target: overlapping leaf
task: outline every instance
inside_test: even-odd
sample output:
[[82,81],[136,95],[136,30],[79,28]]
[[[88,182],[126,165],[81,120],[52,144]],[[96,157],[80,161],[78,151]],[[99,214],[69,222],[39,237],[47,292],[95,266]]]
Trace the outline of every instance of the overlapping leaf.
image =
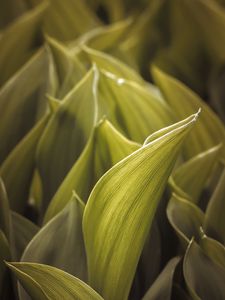
[[103,174],[116,163],[139,148],[139,145],[128,140],[123,136],[105,119],[104,119],[99,122],[89,140],[82,154],[70,171],[52,199],[45,216],[45,222],[52,218],[56,214],[67,204],[70,199],[72,190],[74,190],[79,194],[82,199],[86,201],[94,185]]
[[211,199],[209,203],[206,211],[206,215],[204,225],[204,229],[207,235],[208,235],[215,238],[224,244],[225,242],[225,225],[224,214],[223,214],[225,207],[225,171],[223,171],[223,172],[217,186]]
[[89,198],[84,212],[83,227],[85,244],[88,262],[89,280],[91,285],[104,297],[108,299],[127,299],[137,264],[157,206],[184,139],[191,126],[196,119],[196,114],[187,119],[184,125],[174,130],[141,148],[117,164],[112,168],[98,181]]
[[[184,150],[185,158],[189,158],[194,156],[199,153],[223,142],[225,138],[225,131],[224,127],[222,123],[213,111],[193,92],[182,84],[182,83],[159,70],[159,69],[154,68],[153,71],[154,78],[171,107],[178,118],[183,118],[194,111],[201,107],[202,111],[201,118],[195,129],[192,132],[189,137],[188,143],[186,143]],[[223,150],[223,157],[225,155]]]
[[88,73],[69,94],[65,97],[55,113],[52,117],[40,141],[37,154],[37,164],[43,184],[43,209],[47,206],[48,202],[54,194],[63,179],[81,153],[93,129],[94,124],[97,120],[96,101],[96,89],[98,73],[96,69],[92,69]]
[[175,271],[176,268],[180,260],[180,257],[175,257],[169,261],[163,270],[152,285],[143,298],[143,300],[170,300],[172,295],[173,279]]
[[24,14],[19,19],[6,29],[0,37],[1,48],[0,49],[0,69],[1,73],[0,78],[0,86],[10,78],[26,61],[31,55],[34,50],[38,44],[38,37],[40,34],[40,26],[43,15],[46,9],[46,3],[42,3],[38,5],[38,6]]
[[7,155],[33,126],[38,119],[45,113],[47,104],[44,93],[46,92],[47,73],[48,69],[48,58],[45,50],[41,49],[0,89],[0,117],[1,121],[0,134],[0,138],[2,141],[0,153],[0,163],[5,159]]
[[0,173],[5,185],[8,196],[11,209],[16,210],[14,211],[24,212],[24,211],[29,193],[29,190],[35,165],[35,156],[37,144],[39,140],[48,121],[49,116],[44,116],[35,126],[22,140],[13,150],[1,166]]
[[61,212],[41,229],[33,238],[25,250],[21,260],[25,262],[33,262],[47,264],[61,269],[83,280],[87,280],[86,258],[82,230],[82,221],[84,206],[84,204],[74,195],[71,200]]
[[123,79],[107,72],[100,72],[99,89],[99,114],[104,115],[121,131],[129,138],[135,141],[143,143],[144,140],[153,132],[171,124],[171,113],[169,108],[164,101],[149,89],[135,82]]
[[193,236],[194,237],[199,240],[200,231],[200,227],[202,226],[204,219],[204,214],[196,205],[189,201],[180,197],[175,194],[173,194],[169,202],[167,209],[167,215],[171,225],[172,225],[181,240],[181,241],[185,248]]
[[94,300],[104,300],[96,292],[83,282],[77,278],[59,269],[49,266],[40,264],[30,263],[8,263],[8,267],[12,270],[19,280],[22,285],[32,298],[34,300],[57,300],[61,299],[74,300],[74,299],[81,300],[85,300],[89,299]]
[[221,145],[214,147],[195,156],[180,166],[175,170],[170,178],[169,182],[172,189],[175,193],[195,203],[198,203],[201,194],[207,182],[211,177],[214,170],[216,164],[219,160],[221,148]]
[[220,266],[212,261],[201,249],[196,243],[192,241],[189,246],[186,252],[183,265],[185,282],[193,299],[197,300],[202,299],[206,300],[217,299],[223,299],[225,296],[224,282],[225,278],[225,269]]

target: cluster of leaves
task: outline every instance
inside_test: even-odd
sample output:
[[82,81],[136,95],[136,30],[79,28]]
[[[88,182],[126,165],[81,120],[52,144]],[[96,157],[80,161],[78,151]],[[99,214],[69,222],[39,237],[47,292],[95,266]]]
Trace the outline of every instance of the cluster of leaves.
[[101,0],[9,0],[0,2],[0,120],[0,177],[0,299],[25,300],[95,299],[116,300],[225,299],[225,198],[225,128],[222,122],[225,118],[224,102],[225,20],[224,1],[208,0],[107,1]]

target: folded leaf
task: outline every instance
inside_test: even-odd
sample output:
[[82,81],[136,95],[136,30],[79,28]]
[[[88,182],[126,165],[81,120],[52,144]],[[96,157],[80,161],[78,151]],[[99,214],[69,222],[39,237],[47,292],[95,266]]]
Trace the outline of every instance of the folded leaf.
[[96,111],[96,88],[98,77],[97,69],[91,69],[88,73],[63,100],[61,104],[53,115],[40,141],[37,152],[37,164],[43,185],[43,209],[45,209],[49,201],[54,194],[67,173],[68,172],[83,150],[97,120]]
[[8,267],[11,269],[25,289],[29,294],[33,300],[57,300],[61,299],[74,300],[74,299],[81,300],[85,300],[89,299],[94,300],[104,300],[96,292],[83,282],[77,278],[59,269],[49,266],[40,264],[30,263],[7,263]]
[[48,65],[48,58],[45,50],[41,49],[0,89],[0,117],[1,121],[0,134],[0,139],[3,141],[1,146],[0,155],[0,163],[5,159],[7,155],[34,125],[46,111],[47,106],[47,102],[45,98],[47,77]]
[[221,145],[212,148],[195,156],[177,168],[173,173],[169,180],[170,185],[172,189],[176,194],[189,200],[195,203],[198,203],[201,194],[207,182],[212,174],[216,164],[220,158]]
[[163,270],[159,275],[153,284],[149,289],[145,295],[142,300],[170,300],[172,295],[173,280],[174,276],[175,270],[180,260],[180,257],[175,257],[169,261]]
[[0,49],[0,69],[1,73],[0,78],[0,86],[10,78],[26,61],[31,55],[38,44],[37,41],[40,34],[39,27],[44,13],[46,9],[46,3],[41,3],[36,7],[23,15],[8,27],[3,33],[0,37],[1,48]]
[[224,217],[225,203],[225,169],[224,169],[220,179],[216,188],[210,200],[206,211],[205,218],[204,226],[203,227],[207,235],[211,237],[213,237],[218,240],[222,243],[224,244],[225,242],[225,221]]
[[70,201],[62,211],[54,218],[49,222],[35,235],[26,248],[20,261],[29,262],[33,262],[47,264],[61,269],[85,281],[87,277],[86,258],[82,230],[82,221],[84,206],[84,204],[74,195]]
[[189,201],[174,194],[173,194],[168,204],[167,211],[167,216],[170,223],[176,232],[178,236],[181,240],[183,246],[186,248],[190,240],[194,237],[199,240],[200,228],[203,224],[204,218],[204,214],[196,205]]
[[120,78],[110,73],[101,71],[100,73],[99,86],[99,114],[104,115],[121,131],[129,138],[135,141],[143,143],[144,140],[153,132],[171,124],[171,111],[164,101],[153,92],[146,86],[141,85],[137,83]]
[[113,74],[121,78],[125,78],[126,79],[135,81],[141,84],[144,84],[144,81],[139,74],[125,64],[119,60],[105,53],[95,50],[91,49],[84,45],[82,49],[84,53],[90,61],[90,62],[95,63],[98,67],[99,69],[104,70]]
[[186,252],[184,260],[183,265],[184,278],[189,291],[193,299],[202,299],[207,300],[218,299],[224,299],[225,297],[224,280],[225,282],[225,269],[221,267],[217,264],[212,261],[201,249],[195,242],[191,241],[189,246]]
[[211,259],[213,261],[216,263],[217,263],[224,268],[225,268],[225,247],[220,243],[218,241],[211,238],[210,238],[204,234],[200,242],[200,245],[204,251]]
[[2,178],[5,184],[6,190],[8,194],[10,206],[13,210],[20,212],[24,211],[29,193],[30,184],[31,182],[35,164],[35,155],[37,144],[39,140],[48,121],[49,116],[45,116],[37,124],[22,140],[13,150],[7,158],[3,163],[1,167],[0,172]]
[[[188,141],[185,145],[184,150],[184,154],[186,159],[190,158],[214,146],[224,142],[225,136],[225,129],[222,123],[215,113],[208,107],[206,103],[201,100],[197,95],[184,85],[176,79],[164,73],[155,67],[153,70],[153,75],[156,82],[168,102],[178,118],[183,118],[199,108],[202,108],[202,112],[201,117],[196,127],[190,134]],[[224,146],[222,155],[225,157]]]
[[139,149],[118,163],[102,176],[94,188],[86,204],[83,221],[83,227],[85,244],[88,262],[89,280],[90,284],[101,294],[108,300],[112,299],[123,300],[127,299],[138,261],[153,219],[157,206],[167,182],[168,177],[173,167],[184,139],[187,133],[196,119],[196,114],[186,119],[186,124],[157,139],[151,143]]
[[58,213],[70,201],[72,190],[75,190],[82,199],[86,202],[89,195],[93,187],[100,177],[116,163],[139,148],[139,145],[127,139],[119,132],[105,119],[102,119],[96,126],[83,152],[66,177],[51,201],[46,213],[44,222],[46,222]]
[[76,57],[75,55],[73,58],[71,54],[70,54],[68,49],[62,44],[53,39],[54,38],[47,37],[47,41],[53,56],[54,61],[53,63],[55,67],[56,71],[56,75],[58,79],[58,86],[56,96],[61,99],[62,98],[80,81],[85,74],[86,72],[85,68],[82,64]]

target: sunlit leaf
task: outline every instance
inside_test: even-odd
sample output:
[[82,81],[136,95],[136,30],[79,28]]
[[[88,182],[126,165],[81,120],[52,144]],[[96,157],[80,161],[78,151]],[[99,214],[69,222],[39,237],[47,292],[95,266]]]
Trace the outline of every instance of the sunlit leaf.
[[35,155],[37,144],[39,140],[48,121],[48,115],[41,119],[35,126],[22,140],[13,150],[7,158],[3,163],[0,172],[2,178],[5,184],[6,189],[9,199],[10,207],[14,210],[19,212],[23,212],[26,205],[29,193],[29,189],[32,178],[33,173],[35,164]]
[[107,54],[87,47],[88,46],[83,46],[82,49],[85,54],[86,54],[87,58],[89,58],[90,62],[95,63],[98,67],[98,68],[106,71],[116,75],[117,76],[121,78],[125,78],[126,79],[135,81],[141,84],[144,84],[144,81],[139,74],[125,64],[119,60]]
[[87,142],[95,124],[97,122],[96,107],[96,88],[98,77],[98,73],[96,69],[92,69],[88,73],[69,94],[65,97],[55,113],[50,120],[48,125],[40,141],[37,153],[37,162],[38,168],[43,184],[43,208],[46,208],[48,202],[52,197],[63,179],[81,153]]
[[74,299],[81,300],[104,300],[96,292],[83,282],[77,278],[59,269],[49,266],[40,264],[30,263],[7,263],[8,267],[11,269],[25,289],[29,294],[33,300],[57,300],[61,299],[74,300]]
[[164,101],[153,92],[146,87],[144,87],[138,83],[120,78],[111,73],[100,71],[99,88],[99,115],[105,115],[111,122],[115,126],[124,133],[124,135],[133,140],[141,143],[152,133],[172,123],[171,116],[171,111]]
[[193,299],[196,300],[202,299],[207,300],[218,299],[223,299],[225,296],[224,282],[225,280],[225,270],[217,264],[212,261],[201,249],[196,243],[192,241],[189,246],[186,252],[183,264],[183,268],[185,281],[189,291]]
[[83,224],[84,238],[88,261],[89,281],[94,288],[107,299],[127,299],[137,265],[146,237],[148,233],[159,201],[179,152],[180,148],[185,137],[191,126],[196,119],[196,115],[193,115],[186,120],[186,124],[139,149],[118,163],[102,176],[94,188],[87,202],[84,214]]
[[56,214],[63,209],[70,199],[72,190],[75,190],[86,203],[86,201],[94,185],[103,174],[116,163],[140,147],[138,144],[128,140],[123,136],[105,119],[102,119],[96,126],[83,152],[68,174],[51,201],[45,216],[45,222],[51,219]]

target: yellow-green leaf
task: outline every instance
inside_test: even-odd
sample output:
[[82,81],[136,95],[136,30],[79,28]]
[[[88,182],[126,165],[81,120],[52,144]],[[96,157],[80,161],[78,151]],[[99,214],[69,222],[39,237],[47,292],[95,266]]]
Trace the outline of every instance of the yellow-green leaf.
[[184,278],[189,291],[193,299],[196,300],[205,299],[203,300],[221,299],[225,299],[225,291],[224,287],[225,277],[225,269],[221,267],[217,264],[212,261],[201,249],[195,242],[191,241],[185,255],[183,265]]
[[43,15],[46,9],[46,3],[40,3],[40,1],[38,6],[24,14],[7,28],[0,36],[0,41],[1,45],[0,52],[0,86],[10,78],[26,61],[30,57],[34,50],[38,45],[38,38],[40,34],[40,26]]
[[176,232],[181,241],[181,242],[185,249],[187,245],[192,238],[192,237],[199,238],[200,231],[200,227],[202,226],[204,218],[204,213],[193,203],[185,199],[180,197],[175,194],[173,194],[168,204],[167,211],[167,215],[170,223]]
[[44,222],[46,222],[63,209],[70,199],[72,190],[75,190],[82,199],[86,202],[89,195],[93,187],[99,178],[110,168],[116,163],[139,148],[139,145],[127,139],[120,133],[105,119],[102,119],[96,126],[83,152],[68,174],[51,201],[46,213]]
[[59,269],[49,266],[41,264],[31,263],[7,263],[8,266],[13,272],[19,280],[22,285],[32,298],[34,300],[57,300],[61,299],[72,300],[76,299],[79,300],[104,300],[97,293],[86,284],[77,278]]
[[87,277],[86,257],[83,239],[82,226],[82,221],[84,205],[75,195],[72,198],[63,210],[49,222],[35,235],[26,248],[21,259],[24,262],[31,262],[47,264],[61,269],[85,281],[86,281]]
[[23,212],[25,208],[29,194],[29,190],[30,186],[35,165],[35,155],[37,144],[39,140],[48,121],[49,116],[44,116],[35,126],[21,141],[13,150],[9,155],[2,165],[0,171],[1,176],[5,184],[6,189],[9,199],[10,207],[14,210],[19,212]]
[[46,112],[47,102],[45,98],[47,77],[48,65],[48,58],[45,50],[41,48],[7,83],[0,89],[0,117],[1,121],[0,134],[0,138],[2,141],[0,153],[0,163],[5,159],[7,155],[33,126],[42,115]]
[[96,87],[98,79],[98,73],[97,69],[91,69],[87,74],[65,97],[55,113],[50,120],[48,125],[45,130],[39,144],[37,154],[37,164],[43,185],[43,208],[45,208],[64,178],[83,150],[97,120],[97,110]]
[[[200,108],[202,109],[201,117],[199,121],[194,130],[190,133],[188,141],[185,145],[184,150],[185,158],[187,159],[196,155],[214,146],[224,142],[225,138],[225,129],[222,123],[215,113],[210,109],[208,105],[199,98],[196,94],[183,84],[176,79],[164,73],[160,70],[154,67],[153,71],[153,75],[156,82],[169,104],[174,111],[175,116],[178,118],[183,118]],[[225,152],[223,150],[223,158]]]
[[225,204],[225,169],[224,169],[217,186],[208,204],[205,216],[204,229],[207,235],[214,238],[218,240],[222,243],[224,244],[225,242],[225,220],[224,216]]
[[185,137],[196,119],[196,115],[193,115],[186,119],[186,124],[174,130],[137,150],[114,166],[98,181],[91,194],[86,205],[83,220],[83,227],[85,244],[88,262],[89,282],[100,294],[108,300],[114,299],[123,300],[127,299],[139,258],[152,222],[156,209],[179,152],[180,148]]
[[178,195],[187,199],[195,203],[199,201],[200,196],[206,184],[213,172],[215,166],[218,162],[220,157],[221,145],[212,148],[195,156],[177,168],[173,173],[169,180],[170,185],[172,190]]

